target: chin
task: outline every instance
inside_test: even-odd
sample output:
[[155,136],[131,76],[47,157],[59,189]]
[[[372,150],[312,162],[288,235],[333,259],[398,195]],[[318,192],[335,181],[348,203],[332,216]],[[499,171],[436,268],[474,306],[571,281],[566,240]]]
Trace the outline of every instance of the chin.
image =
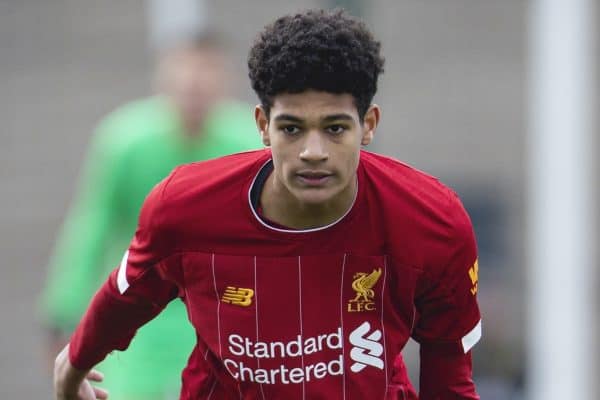
[[303,189],[296,192],[296,198],[302,203],[307,205],[316,206],[327,203],[333,199],[335,195],[331,190],[315,189]]

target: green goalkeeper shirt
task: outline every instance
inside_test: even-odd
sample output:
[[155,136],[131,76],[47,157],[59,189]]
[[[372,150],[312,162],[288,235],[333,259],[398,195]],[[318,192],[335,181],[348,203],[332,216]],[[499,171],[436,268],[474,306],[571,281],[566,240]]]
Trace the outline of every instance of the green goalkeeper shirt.
[[[127,104],[106,117],[100,124],[93,138],[77,192],[61,231],[50,263],[48,283],[42,298],[42,309],[47,324],[68,334],[73,330],[86,308],[93,294],[120,260],[135,230],[139,210],[148,192],[177,165],[262,147],[249,106],[235,103],[223,103],[210,113],[197,137],[187,137],[182,133],[175,114],[165,99],[154,97]],[[110,356],[101,367],[106,376],[104,386],[108,388],[113,400],[161,397],[177,391],[180,384],[180,375],[195,341],[193,330],[188,321],[182,302],[174,301],[154,320],[140,330],[127,352]]]

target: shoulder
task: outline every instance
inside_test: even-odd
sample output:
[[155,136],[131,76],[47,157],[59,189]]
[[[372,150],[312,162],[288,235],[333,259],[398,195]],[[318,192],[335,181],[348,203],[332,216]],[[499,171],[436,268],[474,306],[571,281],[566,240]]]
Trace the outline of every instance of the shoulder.
[[361,164],[372,188],[379,192],[384,204],[390,202],[413,213],[421,209],[431,214],[446,213],[452,213],[462,206],[455,192],[444,184],[437,178],[422,171],[410,165],[390,157],[363,151],[361,155]]
[[[173,172],[166,193],[166,199],[171,201],[183,193],[197,193],[206,192],[210,190],[219,189],[225,185],[233,184],[236,181],[244,181],[254,176],[258,170],[266,161],[270,159],[270,151],[263,149],[237,153],[216,158],[209,160],[191,163],[180,166]],[[234,189],[230,187],[227,189]]]
[[248,119],[254,122],[253,113],[253,107],[249,104],[240,101],[228,99],[218,103],[211,111],[211,117],[216,120],[220,119],[227,120],[232,117],[237,118]]
[[409,165],[389,157],[363,152],[361,156],[361,164],[369,186],[369,191],[375,200],[380,219],[386,227],[391,247],[395,249],[402,248],[404,253],[398,256],[414,266],[427,269],[438,268],[447,263],[449,258],[456,249],[465,246],[474,248],[474,238],[471,221],[460,200],[455,192],[436,178]]
[[209,160],[182,165],[178,167],[166,178],[153,189],[152,194],[148,197],[147,202],[159,204],[157,213],[161,213],[160,220],[167,221],[181,221],[191,215],[199,216],[209,213],[214,209],[222,208],[233,201],[237,201],[243,190],[247,187],[263,164],[270,159],[270,152],[265,149],[238,153]]
[[251,106],[244,103],[232,101],[222,102],[215,106],[208,115],[204,126],[205,134],[211,138],[211,142],[216,146],[222,147],[232,152],[262,148],[262,142],[257,130]]
[[162,132],[172,125],[171,116],[167,102],[162,97],[154,96],[131,101],[110,112],[98,122],[94,133],[92,145],[112,154],[124,154],[143,143],[157,132]]
[[169,114],[169,107],[165,99],[159,96],[153,96],[130,101],[118,107],[102,118],[98,125],[99,130],[115,130],[126,129],[143,125],[150,125],[162,119],[165,115]]
[[173,170],[170,175],[154,187],[143,204],[138,224],[138,232],[143,232],[155,238],[167,249],[183,248],[204,234],[210,234],[221,226],[225,220],[235,220],[242,210],[243,200],[247,197],[245,193],[261,166],[270,159],[270,151],[259,150],[235,154],[206,161],[182,165]]

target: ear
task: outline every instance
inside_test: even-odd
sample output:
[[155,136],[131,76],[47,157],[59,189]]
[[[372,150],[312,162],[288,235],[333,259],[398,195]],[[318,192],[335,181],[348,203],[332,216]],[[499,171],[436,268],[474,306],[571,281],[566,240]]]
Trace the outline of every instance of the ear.
[[363,131],[361,141],[361,145],[365,146],[371,143],[375,133],[375,131],[380,119],[381,111],[378,105],[372,104],[367,111],[364,116],[363,121]]
[[269,121],[265,111],[261,105],[256,105],[254,113],[255,120],[260,136],[261,134],[262,141],[265,146],[270,146],[270,139],[268,133],[268,129]]

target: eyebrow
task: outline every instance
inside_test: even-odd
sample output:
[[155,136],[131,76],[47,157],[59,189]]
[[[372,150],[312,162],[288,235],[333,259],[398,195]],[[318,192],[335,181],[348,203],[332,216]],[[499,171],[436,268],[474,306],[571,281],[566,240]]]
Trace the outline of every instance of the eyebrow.
[[291,121],[293,122],[300,123],[304,121],[300,118],[289,114],[280,114],[274,118],[274,121]]
[[[344,113],[335,114],[329,115],[323,118],[324,122],[329,122],[337,120],[345,120],[352,121],[355,119],[351,115]],[[274,118],[274,121],[289,121],[297,123],[302,123],[303,121],[302,119],[296,116],[289,114],[280,114]]]
[[326,116],[324,119],[324,121],[328,122],[336,120],[346,120],[353,121],[354,119],[351,115],[344,113],[338,113],[340,114],[335,114]]

